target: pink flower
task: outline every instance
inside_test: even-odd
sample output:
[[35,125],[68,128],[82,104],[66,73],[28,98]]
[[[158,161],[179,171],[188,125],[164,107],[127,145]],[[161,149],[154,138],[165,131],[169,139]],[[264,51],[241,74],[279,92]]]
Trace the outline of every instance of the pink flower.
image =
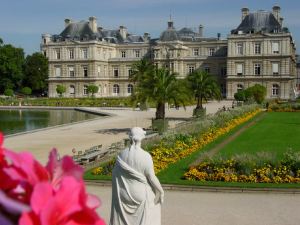
[[83,170],[79,165],[75,164],[71,157],[65,155],[60,161],[56,148],[50,152],[49,161],[46,167],[42,166],[29,152],[16,153],[3,147],[3,136],[0,132],[0,225],[11,225],[16,224],[21,214],[21,218],[18,224],[29,225],[84,225],[105,225],[104,221],[98,216],[95,210],[101,204],[97,197],[90,195],[86,193],[83,178]]
[[79,165],[75,164],[71,156],[65,156],[60,160],[58,159],[59,157],[56,149],[54,149],[50,152],[49,156],[49,160],[47,165],[46,168],[49,174],[50,178],[50,179],[54,187],[57,187],[60,183],[63,177],[68,176],[72,176],[78,180],[82,180],[84,170]]
[[100,202],[93,202],[92,207],[89,202],[89,198],[85,191],[84,183],[75,179],[75,178],[66,176],[62,180],[58,189],[53,188],[51,184],[45,182],[37,184],[34,189],[31,200],[32,212],[28,212],[23,214],[19,222],[20,225],[84,225],[105,225],[104,221],[99,217],[95,211],[95,208],[99,206]]

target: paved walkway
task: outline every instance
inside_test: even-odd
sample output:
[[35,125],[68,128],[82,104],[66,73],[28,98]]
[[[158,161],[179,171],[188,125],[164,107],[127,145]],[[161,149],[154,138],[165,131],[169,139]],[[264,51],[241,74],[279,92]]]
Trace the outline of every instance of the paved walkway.
[[[300,203],[300,194],[259,193],[245,193],[211,192],[201,191],[197,192],[181,191],[167,191],[165,193],[165,201],[162,207],[162,225],[299,225],[300,217],[299,213]],[[108,225],[109,221],[111,202],[111,187],[106,187],[94,185],[88,185],[87,188],[89,192],[94,194],[101,198],[102,206],[97,212],[105,219]]]
[[[18,151],[28,150],[33,153],[38,160],[43,163],[47,162],[49,151],[54,147],[56,147],[61,155],[71,155],[73,147],[78,151],[87,149],[96,145],[102,144],[105,149],[107,147],[112,143],[120,141],[128,137],[127,133],[131,127],[138,126],[145,128],[150,127],[151,123],[151,118],[155,117],[155,110],[151,109],[147,111],[143,111],[128,109],[113,109],[89,108],[91,110],[99,111],[105,113],[113,114],[113,116],[74,124],[67,125],[49,129],[5,138],[5,147]],[[166,110],[166,116],[172,118],[178,119],[192,117],[192,112],[194,107],[187,107],[185,111],[182,107],[178,110],[171,108]],[[213,113],[215,112],[224,105],[227,107],[231,107],[231,101],[223,101],[219,102],[212,102],[205,105],[208,113]]]

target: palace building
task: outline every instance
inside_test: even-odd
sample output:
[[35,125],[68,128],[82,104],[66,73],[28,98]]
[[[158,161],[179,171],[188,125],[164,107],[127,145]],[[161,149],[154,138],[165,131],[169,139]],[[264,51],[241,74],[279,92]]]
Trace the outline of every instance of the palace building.
[[220,34],[214,38],[204,37],[204,28],[202,24],[197,31],[185,27],[179,30],[175,29],[173,21],[169,21],[166,30],[162,32],[159,38],[153,39],[147,32],[142,36],[130,34],[124,25],[115,30],[109,30],[99,26],[95,17],[90,17],[88,21],[75,22],[69,19],[65,19],[65,29],[58,35],[42,34],[41,50],[49,60],[49,97],[57,97],[56,89],[57,85],[64,85],[66,89],[65,97],[83,97],[88,96],[87,87],[92,84],[100,87],[96,97],[111,97],[118,96],[123,97],[131,95],[134,85],[130,80],[132,64],[146,56],[151,58],[157,67],[166,67],[172,71],[177,73],[179,78],[183,78],[198,68],[204,70],[218,78],[224,98],[233,99],[236,91],[258,84],[264,85],[267,89],[267,98],[278,98],[287,99],[292,97],[296,79],[296,68],[295,45],[291,34],[287,28],[283,26],[283,19],[280,14],[280,6],[274,6],[272,12],[264,11],[250,12],[248,8],[243,8],[241,21],[237,28],[232,30],[227,39],[221,39]]

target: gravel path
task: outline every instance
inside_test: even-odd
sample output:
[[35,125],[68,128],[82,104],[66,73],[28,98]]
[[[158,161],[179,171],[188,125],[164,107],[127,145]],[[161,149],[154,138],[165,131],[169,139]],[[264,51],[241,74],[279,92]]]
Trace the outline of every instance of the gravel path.
[[[162,225],[299,225],[300,217],[299,213],[300,203],[300,194],[259,193],[246,193],[210,192],[202,191],[198,192],[180,191],[167,191],[165,193],[165,201],[162,207]],[[101,198],[102,206],[97,212],[103,217],[108,224],[109,220],[111,203],[111,187],[106,187],[94,185],[88,185],[87,188],[89,192],[94,194]]]

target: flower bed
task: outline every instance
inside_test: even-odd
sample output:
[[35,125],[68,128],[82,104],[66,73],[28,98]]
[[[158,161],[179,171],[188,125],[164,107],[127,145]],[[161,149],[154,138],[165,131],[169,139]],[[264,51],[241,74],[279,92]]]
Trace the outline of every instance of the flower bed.
[[265,154],[259,153],[255,156],[246,155],[238,156],[228,159],[214,159],[206,160],[198,165],[190,168],[189,171],[184,174],[184,178],[188,180],[205,181],[214,181],[237,182],[260,183],[300,183],[300,152],[286,152],[282,160],[276,162],[272,160],[269,160],[262,156]]
[[244,115],[226,122],[224,126],[220,127],[211,127],[208,131],[204,133],[198,138],[192,138],[192,140],[188,142],[178,141],[175,142],[174,146],[168,147],[162,141],[159,146],[155,147],[151,152],[153,160],[155,172],[157,173],[166,168],[169,164],[174,163],[180,159],[185,157],[198,150],[202,148],[206,145],[212,142],[220,136],[228,132],[237,126],[247,121],[261,111],[259,109],[245,114]]
[[[213,116],[207,118],[206,120],[202,119],[192,123],[175,131],[175,133],[167,133],[158,144],[153,144],[155,145],[146,148],[152,156],[154,165],[155,172],[157,173],[166,168],[171,164],[176,162],[181,159],[202,148],[206,145],[212,142],[220,136],[230,131],[237,126],[247,121],[252,118],[261,111],[255,106],[244,106],[246,107],[226,112],[221,112]],[[95,168],[91,172],[92,175],[110,175],[114,161],[112,161]],[[191,132],[189,134],[185,131]]]

